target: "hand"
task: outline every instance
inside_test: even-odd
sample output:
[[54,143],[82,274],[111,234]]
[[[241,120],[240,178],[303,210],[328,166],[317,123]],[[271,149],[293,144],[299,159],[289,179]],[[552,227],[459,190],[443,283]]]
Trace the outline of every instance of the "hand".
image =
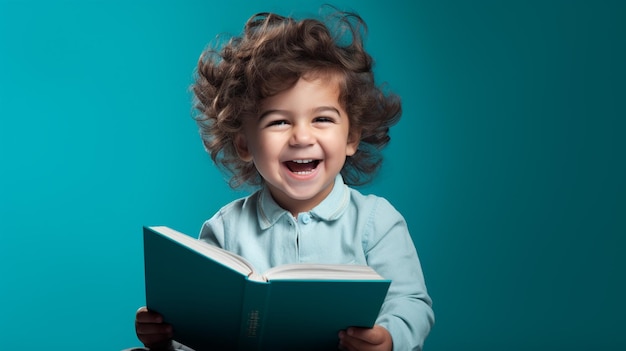
[[155,312],[149,311],[146,307],[142,307],[136,311],[135,325],[137,337],[145,346],[151,350],[173,350],[172,341],[172,328],[169,324],[165,324],[161,315]]
[[364,328],[350,327],[345,331],[341,331],[339,334],[340,341],[339,346],[341,350],[354,351],[391,351],[393,344],[391,336],[385,328],[379,325],[376,325],[372,328]]

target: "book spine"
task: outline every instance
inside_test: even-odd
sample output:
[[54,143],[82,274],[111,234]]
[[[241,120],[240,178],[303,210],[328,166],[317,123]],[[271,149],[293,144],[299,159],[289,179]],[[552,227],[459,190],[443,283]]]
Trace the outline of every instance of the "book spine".
[[265,320],[267,313],[267,305],[270,288],[270,284],[266,282],[247,280],[244,290],[244,299],[242,305],[240,332],[238,346],[238,350],[260,350]]

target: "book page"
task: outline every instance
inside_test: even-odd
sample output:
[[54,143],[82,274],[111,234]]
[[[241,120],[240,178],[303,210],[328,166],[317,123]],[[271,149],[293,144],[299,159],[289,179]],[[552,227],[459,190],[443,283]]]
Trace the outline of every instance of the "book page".
[[290,279],[328,280],[384,280],[384,278],[374,271],[371,267],[363,265],[350,265],[328,264],[313,264],[298,263],[294,264],[290,264],[274,267],[268,270],[264,275],[267,280]]
[[173,240],[225,266],[229,267],[238,272],[247,276],[255,276],[254,269],[251,263],[240,256],[228,251],[191,237],[187,235],[165,226],[154,226],[149,228],[160,233]]

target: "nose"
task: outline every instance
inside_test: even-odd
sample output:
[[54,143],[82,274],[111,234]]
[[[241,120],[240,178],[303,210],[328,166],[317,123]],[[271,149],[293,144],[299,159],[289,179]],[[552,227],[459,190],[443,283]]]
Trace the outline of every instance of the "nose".
[[299,147],[312,145],[315,141],[314,133],[311,126],[304,123],[300,123],[293,126],[292,133],[290,141],[290,145]]

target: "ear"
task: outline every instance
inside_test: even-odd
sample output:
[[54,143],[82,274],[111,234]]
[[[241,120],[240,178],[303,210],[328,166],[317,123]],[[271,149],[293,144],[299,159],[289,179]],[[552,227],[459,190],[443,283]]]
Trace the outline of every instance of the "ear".
[[245,135],[242,133],[237,133],[234,139],[234,145],[237,153],[240,159],[245,162],[249,162],[252,161],[252,155],[250,151],[249,150],[247,141]]
[[356,152],[357,151],[361,136],[361,130],[351,130],[349,133],[347,142],[346,151],[346,155],[349,156],[353,156]]

